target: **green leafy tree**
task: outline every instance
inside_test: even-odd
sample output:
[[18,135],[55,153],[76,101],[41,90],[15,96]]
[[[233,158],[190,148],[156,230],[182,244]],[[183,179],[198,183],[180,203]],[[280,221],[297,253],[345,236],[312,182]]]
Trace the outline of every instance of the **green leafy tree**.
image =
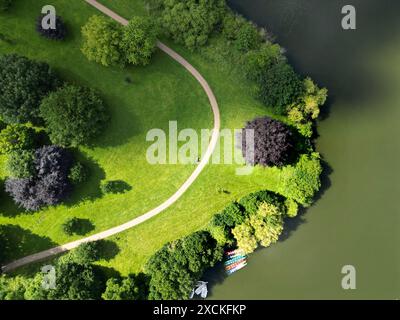
[[44,120],[49,131],[50,138],[53,143],[64,146],[73,146],[86,145],[90,144],[95,137],[101,133],[108,118],[103,100],[99,96],[93,89],[71,85],[67,85],[54,92],[44,99],[40,107],[40,113]]
[[315,152],[309,155],[305,154],[300,156],[298,163],[294,166],[289,166],[282,169],[282,178],[281,193],[301,204],[306,205],[310,205],[315,194],[320,188],[321,185],[320,176],[322,172],[322,167],[319,154]]
[[46,63],[36,62],[21,56],[12,54],[0,57],[0,115],[5,122],[10,123],[21,123],[32,122],[36,123],[40,122],[39,115],[39,106],[42,99],[51,91],[55,89],[60,85],[60,81],[50,67]]
[[286,211],[286,215],[291,218],[297,216],[298,212],[298,203],[292,199],[286,199],[285,201]]
[[262,75],[267,70],[273,65],[285,59],[284,58],[281,53],[281,49],[279,45],[266,42],[261,45],[259,49],[249,51],[245,54],[243,59],[244,61],[243,66],[246,77],[251,80],[256,80],[261,79]]
[[29,149],[34,146],[35,137],[35,132],[33,129],[21,124],[10,124],[4,129],[0,132],[0,153],[4,153],[7,154],[17,150]]
[[84,42],[82,49],[83,54],[87,57],[89,61],[93,61],[101,64],[105,66],[111,66],[124,64],[125,60],[124,53],[121,47],[123,35],[123,27],[111,19],[103,16],[95,15],[94,14],[82,28],[82,33]]
[[206,268],[213,266],[216,262],[221,260],[223,255],[223,249],[209,233],[204,231],[200,231],[192,234],[185,238],[169,243],[151,257],[146,265],[146,273],[150,276],[149,293],[149,299],[159,300],[160,299],[174,300],[179,299],[188,299],[190,293],[194,285]]
[[6,165],[9,176],[16,178],[27,178],[35,176],[34,156],[34,152],[31,150],[16,150],[11,152]]
[[24,296],[26,289],[27,282],[26,279],[20,276],[12,277],[7,277],[3,275],[4,276],[0,276],[0,301],[3,300],[24,300]]
[[223,0],[189,0],[185,1],[177,0],[166,0],[160,5],[159,3],[160,17],[160,23],[162,30],[175,41],[186,46],[190,49],[195,49],[206,44],[210,36],[221,21],[226,8],[225,1]]
[[303,93],[304,88],[301,80],[290,65],[283,61],[280,61],[273,65],[262,73],[258,80],[259,92],[259,96],[263,103],[268,106],[273,108],[277,114],[285,114],[290,106],[295,103],[298,102]]
[[73,261],[80,264],[88,264],[96,261],[100,259],[100,247],[99,242],[89,242],[79,245],[77,248],[70,252],[71,257],[72,261]]
[[125,53],[126,58],[128,63],[135,65],[145,65],[149,64],[151,57],[155,50],[157,41],[157,30],[155,25],[150,18],[138,17],[134,17],[124,29],[122,41],[122,47]]
[[107,280],[105,292],[101,295],[104,300],[146,300],[148,293],[148,278],[142,273],[136,275],[130,275],[124,278],[111,278]]
[[253,227],[247,222],[245,222],[235,227],[232,231],[233,234],[237,242],[238,247],[243,250],[245,251],[243,252],[249,253],[253,252],[257,247],[258,246],[256,237],[255,236]]

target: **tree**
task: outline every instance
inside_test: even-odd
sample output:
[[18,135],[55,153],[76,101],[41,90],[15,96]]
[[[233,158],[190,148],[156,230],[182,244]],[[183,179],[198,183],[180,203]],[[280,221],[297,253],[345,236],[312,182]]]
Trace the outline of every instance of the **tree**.
[[225,1],[223,0],[189,0],[185,1],[177,0],[165,0],[162,4],[158,3],[158,5],[161,9],[160,23],[162,30],[165,30],[166,34],[178,43],[182,44],[192,50],[197,48],[206,44],[210,36],[217,26],[221,21],[226,8]]
[[156,27],[150,18],[138,17],[134,17],[124,29],[122,41],[122,47],[125,52],[125,55],[128,63],[135,65],[145,65],[149,64],[151,57],[155,50],[157,41],[157,31]]
[[7,154],[17,150],[29,149],[33,147],[35,140],[34,135],[35,137],[35,132],[33,129],[21,124],[10,124],[4,129],[0,132],[0,153],[3,153]]
[[67,31],[66,26],[61,17],[57,16],[56,19],[56,28],[54,29],[48,28],[50,29],[44,29],[42,26],[42,21],[45,16],[46,15],[42,15],[38,17],[37,22],[36,29],[39,34],[44,37],[53,40],[62,40],[66,37]]
[[146,273],[150,276],[149,299],[166,299],[170,300],[181,299],[188,299],[190,293],[194,285],[206,268],[213,266],[216,262],[221,260],[223,255],[223,249],[209,233],[204,231],[199,231],[187,237],[173,242],[166,245],[152,256],[146,265]]
[[71,163],[71,155],[63,148],[56,146],[46,146],[36,150],[34,156],[33,164],[34,168],[34,173],[31,177],[25,178],[10,178],[6,180],[5,189],[12,197],[15,203],[30,211],[36,211],[47,205],[56,205],[66,198],[70,190],[70,185],[67,176]]
[[238,247],[247,253],[251,253],[258,247],[258,243],[265,247],[267,247],[276,242],[283,230],[283,212],[281,208],[273,204],[264,202],[260,204],[257,213],[252,215],[243,223],[235,227],[232,232],[236,239]]
[[276,243],[279,237],[283,230],[283,212],[277,206],[267,203],[262,203],[256,215],[250,216],[250,224],[254,230],[254,234],[257,240],[262,246],[267,247],[274,243]]
[[[263,166],[282,166],[288,163],[292,158],[294,154],[294,140],[292,132],[286,125],[279,121],[266,117],[261,118],[257,118],[247,123],[246,127],[242,131],[242,152],[247,164],[251,165],[255,165],[259,164]],[[250,139],[246,137],[246,131],[249,132],[253,131],[254,135],[254,141],[246,141]]]
[[83,54],[87,57],[89,61],[93,61],[101,64],[105,66],[123,65],[125,62],[124,53],[121,47],[123,35],[123,27],[111,19],[103,16],[95,15],[94,14],[82,28],[82,33],[84,41],[82,49]]
[[53,143],[65,146],[71,146],[88,145],[95,137],[101,133],[108,118],[103,101],[93,89],[71,85],[67,85],[52,93],[42,101],[40,108],[40,113],[44,120],[49,131],[50,138]]
[[312,203],[312,199],[321,186],[320,176],[322,172],[322,168],[319,153],[314,152],[309,155],[305,154],[301,155],[298,163],[294,166],[285,167],[282,171],[282,183],[280,192],[289,198],[294,200],[299,203],[307,206]]
[[232,231],[233,234],[237,242],[238,247],[244,251],[246,253],[252,253],[257,247],[258,246],[256,238],[254,234],[254,231],[251,225],[247,222],[245,222],[235,227]]
[[127,277],[123,278],[111,278],[107,280],[105,292],[101,295],[104,300],[146,300],[148,295],[148,278],[142,273],[141,273],[137,275],[132,274]]
[[223,24],[222,33],[226,39],[232,41],[237,49],[243,52],[246,52],[250,50],[256,49],[260,46],[262,39],[259,31],[256,26],[241,16],[235,14],[231,13],[226,14],[223,20]]
[[27,283],[26,279],[20,276],[12,277],[7,277],[3,275],[4,276],[0,276],[0,301],[3,300],[23,300],[24,298],[25,290]]
[[289,106],[296,103],[302,95],[304,89],[303,84],[299,76],[295,72],[291,66],[284,61],[279,61],[263,72],[258,79],[259,95],[260,98],[265,105],[273,108],[277,114],[285,114]]
[[24,57],[12,54],[13,55],[5,55],[0,58],[0,116],[8,123],[25,123],[30,121],[36,123],[40,122],[39,115],[39,106],[42,99],[51,91],[55,89],[60,85],[60,81],[51,68],[46,63],[36,62],[28,59]]
[[286,215],[291,218],[297,216],[298,212],[298,206],[297,202],[292,199],[286,199],[285,201],[286,211]]
[[95,271],[94,267],[89,264],[81,264],[74,262],[60,262],[56,265],[57,284],[55,290],[49,290],[48,299],[53,300],[88,300],[99,299],[102,291],[102,282],[100,276]]
[[[100,253],[99,242],[95,241],[96,242],[87,242],[80,245],[70,253],[73,261],[77,263],[84,264],[86,264],[94,262],[100,259]],[[73,225],[71,229],[75,229]]]
[[251,80],[261,81],[262,75],[273,65],[285,59],[284,58],[281,53],[281,47],[277,44],[273,44],[266,42],[261,44],[259,49],[249,51],[244,55],[243,60],[243,66],[246,77]]
[[34,157],[34,152],[31,150],[16,150],[11,152],[7,162],[7,170],[10,177],[17,178],[29,178],[35,176]]

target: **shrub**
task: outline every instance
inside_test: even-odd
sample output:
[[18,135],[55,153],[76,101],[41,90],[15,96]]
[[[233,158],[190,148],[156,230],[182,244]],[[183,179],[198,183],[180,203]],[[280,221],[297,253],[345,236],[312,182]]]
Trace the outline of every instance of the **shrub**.
[[20,56],[12,54],[13,55],[5,55],[0,58],[0,116],[8,123],[25,123],[30,121],[36,123],[40,121],[39,116],[39,106],[41,101],[48,93],[56,88],[60,85],[60,81],[48,65],[45,63],[36,62]]
[[71,85],[67,85],[52,93],[48,97],[44,99],[40,107],[40,113],[44,120],[49,131],[50,138],[53,143],[65,146],[71,146],[88,145],[97,135],[101,133],[107,119],[108,119],[103,101],[93,89]]
[[234,202],[230,204],[220,213],[215,215],[213,219],[213,224],[216,226],[225,226],[232,227],[238,224],[242,223],[245,217],[244,214],[243,209],[238,203]]
[[42,15],[38,17],[36,29],[39,34],[44,37],[53,40],[62,40],[66,37],[67,31],[66,27],[61,17],[57,16],[56,19],[56,29],[43,29],[42,25],[42,21],[45,16],[46,15]]
[[245,211],[247,216],[253,215],[257,212],[260,205],[260,204],[264,202],[272,204],[276,206],[280,206],[280,205],[283,201],[283,197],[272,192],[267,190],[263,190],[261,191],[255,192],[248,195],[244,197],[239,200],[239,204],[242,206]]
[[34,157],[34,152],[31,150],[14,150],[10,155],[7,162],[7,170],[10,176],[14,178],[27,178],[35,176]]
[[132,274],[125,278],[111,278],[107,280],[105,292],[101,295],[104,300],[146,300],[148,295],[148,285],[149,279],[142,273],[136,275],[132,275]]
[[65,234],[71,236],[74,234],[81,235],[83,235],[94,229],[94,227],[90,220],[86,219],[82,219],[74,217],[65,221],[62,225],[62,229]]
[[207,231],[196,232],[185,238],[173,242],[166,245],[152,256],[146,265],[146,272],[150,277],[149,299],[157,300],[162,299],[174,300],[179,299],[188,299],[191,291],[194,285],[206,268],[213,266],[216,262],[221,260],[223,255],[223,250],[211,236]]
[[112,181],[106,181],[101,184],[100,188],[103,194],[116,194],[123,193],[132,189],[131,188],[126,182],[119,180],[114,180]]
[[88,21],[82,28],[82,33],[84,41],[82,49],[83,54],[87,57],[89,61],[93,61],[101,64],[105,66],[123,65],[125,62],[124,53],[121,47],[123,35],[123,27],[116,22],[109,18],[104,16],[94,15]]
[[71,167],[68,177],[71,182],[71,183],[75,185],[80,184],[86,181],[88,177],[88,172],[86,167],[84,167],[82,163],[78,162]]
[[61,147],[53,145],[54,146],[45,146],[40,148],[35,151],[35,158],[34,163],[37,174],[39,178],[49,175],[57,173],[64,177],[66,177],[70,169],[72,161],[72,157],[70,153],[65,149]]
[[33,129],[20,124],[10,124],[4,129],[0,132],[0,153],[5,153],[7,154],[17,150],[29,149],[34,146],[35,136],[35,132]]
[[[288,163],[292,158],[294,154],[294,140],[293,135],[290,129],[280,121],[267,117],[257,118],[250,122],[248,122],[242,133],[243,137],[242,142],[242,152],[247,164],[252,165],[259,164],[263,166],[282,166]],[[247,140],[250,138],[245,138],[247,130],[253,130],[254,134],[254,143],[249,144]]]
[[312,198],[319,189],[321,185],[320,176],[322,172],[322,168],[320,160],[320,155],[315,152],[310,155],[305,154],[300,156],[298,163],[294,166],[290,166],[282,170],[282,178],[281,193],[299,203],[307,206],[312,203]]
[[278,114],[285,114],[289,106],[297,102],[303,93],[303,84],[299,76],[294,71],[290,65],[283,61],[280,61],[273,65],[261,74],[258,80],[259,92],[259,96],[263,103],[268,106],[273,108]]
[[222,17],[225,12],[225,0],[189,0],[185,1],[177,0],[165,0],[162,4],[158,4],[160,8],[160,23],[163,30],[165,30],[166,34],[178,43],[185,45],[189,49],[195,49],[206,44],[210,36],[221,21]]
[[149,64],[151,57],[155,50],[157,41],[157,31],[155,26],[149,18],[138,17],[134,17],[124,29],[122,41],[122,47],[125,53],[126,58],[127,62],[136,65],[145,65]]

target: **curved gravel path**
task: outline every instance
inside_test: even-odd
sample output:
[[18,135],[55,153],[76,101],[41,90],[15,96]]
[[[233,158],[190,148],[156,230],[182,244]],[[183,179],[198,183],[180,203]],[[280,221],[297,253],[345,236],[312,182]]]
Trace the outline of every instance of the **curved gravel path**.
[[[192,174],[176,192],[162,204],[146,213],[126,223],[82,239],[72,242],[21,258],[2,267],[2,272],[7,272],[30,263],[36,262],[72,249],[83,243],[104,239],[129,229],[148,220],[162,212],[173,204],[184,194],[197,178],[208,163],[217,144],[220,127],[220,115],[217,101],[210,87],[207,82],[197,70],[193,66],[177,53],[159,41],[157,44],[158,48],[175,60],[191,73],[196,80],[200,83],[208,97],[214,116],[214,122],[213,133],[207,150],[200,162]],[[85,0],[85,1],[113,19],[122,24],[127,25],[128,21],[95,0]]]

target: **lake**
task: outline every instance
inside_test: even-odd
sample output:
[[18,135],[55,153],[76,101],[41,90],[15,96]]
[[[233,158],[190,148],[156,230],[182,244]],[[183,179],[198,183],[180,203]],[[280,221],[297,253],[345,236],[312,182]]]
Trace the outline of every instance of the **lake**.
[[[286,233],[278,244],[259,250],[250,256],[248,267],[228,277],[215,277],[210,299],[400,299],[400,293],[400,203],[395,202],[400,195],[399,181],[400,147],[400,18],[400,0],[351,0],[357,11],[357,29],[344,31],[341,26],[341,9],[349,1],[293,0],[230,0],[231,7],[275,35],[276,41],[286,49],[288,58],[299,73],[310,76],[320,85],[329,88],[329,100],[319,121],[317,148],[327,162],[322,191],[315,204],[300,216],[286,224]],[[345,290],[341,288],[342,268],[346,265],[353,265],[356,270],[356,290]]]

